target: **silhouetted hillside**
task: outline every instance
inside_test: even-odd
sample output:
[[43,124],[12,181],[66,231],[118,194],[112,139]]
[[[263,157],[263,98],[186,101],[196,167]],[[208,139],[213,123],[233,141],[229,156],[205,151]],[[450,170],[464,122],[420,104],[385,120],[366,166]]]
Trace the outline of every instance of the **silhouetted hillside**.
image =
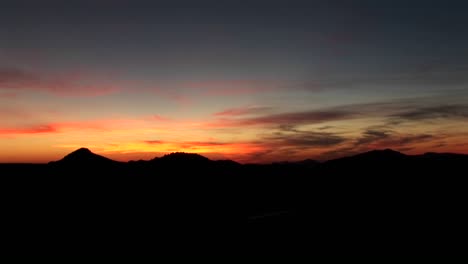
[[6,230],[3,236],[8,239],[11,250],[25,249],[40,252],[124,252],[146,251],[156,248],[172,250],[207,250],[287,252],[313,249],[320,252],[373,253],[378,252],[427,253],[463,250],[462,244],[455,242],[467,235],[465,213],[467,180],[465,171],[468,163],[468,155],[429,153],[413,156],[390,150],[378,150],[321,163],[311,160],[265,164],[240,164],[230,160],[214,161],[197,154],[185,153],[174,153],[147,161],[117,162],[83,148],[73,152],[58,161],[47,164],[0,164],[4,223]]
[[103,156],[92,153],[89,149],[85,148],[81,148],[67,155],[62,159],[58,161],[52,162],[49,164],[70,165],[84,165],[93,166],[100,165],[98,166],[107,165],[112,165],[116,163],[116,161],[107,158]]
[[176,152],[176,153],[167,154],[160,158],[156,158],[151,161],[159,161],[167,163],[192,164],[201,164],[210,162],[211,161],[207,158],[201,155],[193,153]]

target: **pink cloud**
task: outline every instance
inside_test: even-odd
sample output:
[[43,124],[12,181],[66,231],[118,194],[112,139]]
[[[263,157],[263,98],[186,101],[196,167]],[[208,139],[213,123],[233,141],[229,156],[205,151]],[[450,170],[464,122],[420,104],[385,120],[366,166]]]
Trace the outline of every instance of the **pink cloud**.
[[55,127],[51,125],[32,125],[34,126],[29,126],[14,128],[0,128],[0,135],[9,135],[20,134],[18,135],[25,134],[34,134],[53,133],[58,132],[56,127]]
[[16,88],[24,85],[28,85],[32,83],[40,81],[38,77],[28,72],[24,71],[14,68],[0,68],[0,85],[5,86],[7,87],[5,88],[11,87]]
[[107,119],[103,120],[102,119],[98,120],[77,121],[67,122],[62,122],[52,123],[49,125],[56,127],[58,131],[73,130],[98,130],[105,131],[126,128],[126,127],[130,128],[137,127],[142,124],[142,120],[132,119]]
[[5,93],[0,93],[0,100],[1,98],[6,99],[13,99],[18,97],[19,96],[15,93],[9,92],[3,92]]
[[141,120],[123,119],[118,119],[114,120],[108,119],[110,120],[102,120],[80,121],[62,122],[39,124],[35,125],[17,126],[8,126],[0,127],[0,135],[12,135],[31,134],[54,133],[61,133],[69,131],[81,131],[88,130],[107,131],[129,127],[129,128],[136,127],[141,124]]
[[170,119],[157,114],[152,116],[151,116],[150,120],[155,121],[162,122],[166,122],[172,120]]
[[4,68],[0,68],[0,88],[3,89],[19,90],[42,91],[52,93],[59,96],[101,96],[111,94],[117,92],[122,89],[108,81],[96,80],[99,79],[89,74],[85,74],[80,72],[70,73],[48,74],[39,74],[15,68]]

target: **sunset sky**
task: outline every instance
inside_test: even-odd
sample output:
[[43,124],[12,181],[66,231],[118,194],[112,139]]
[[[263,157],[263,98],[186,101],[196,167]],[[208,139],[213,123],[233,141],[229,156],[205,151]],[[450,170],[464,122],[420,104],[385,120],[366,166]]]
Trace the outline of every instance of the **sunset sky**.
[[409,154],[429,152],[468,152],[468,4],[463,1],[260,1],[124,1],[114,0],[72,1],[18,1],[1,4],[0,16],[0,162],[45,162],[58,159],[79,147],[88,147],[94,152],[119,161],[147,159],[178,151],[199,153],[213,159],[231,159],[241,162],[263,162],[311,159],[325,160],[374,149],[391,148]]

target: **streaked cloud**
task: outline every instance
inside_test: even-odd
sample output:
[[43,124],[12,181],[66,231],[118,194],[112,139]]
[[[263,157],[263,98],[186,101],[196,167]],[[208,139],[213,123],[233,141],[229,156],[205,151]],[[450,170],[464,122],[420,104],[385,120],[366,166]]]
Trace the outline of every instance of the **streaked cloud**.
[[12,128],[1,128],[0,126],[0,135],[16,135],[33,134],[54,133],[58,132],[57,128],[51,125],[34,125],[30,126],[23,126]]
[[409,144],[415,143],[419,143],[435,139],[436,137],[432,135],[428,134],[406,134],[398,133],[392,130],[386,129],[380,129],[382,130],[374,129],[368,129],[362,133],[361,137],[357,138],[353,145],[356,147],[364,146],[369,148],[382,147],[396,147],[405,146]]
[[315,110],[311,111],[291,112],[284,113],[272,114],[246,118],[228,118],[220,119],[207,125],[210,127],[241,127],[246,126],[283,125],[315,124],[322,123],[329,121],[352,119],[356,117],[357,113],[337,110]]
[[265,138],[266,142],[270,141],[273,142],[277,145],[282,146],[291,146],[303,148],[312,147],[328,147],[337,145],[346,141],[347,139],[344,137],[336,135],[332,133],[324,133],[308,131],[301,131],[299,132],[286,134],[286,133],[277,134],[273,136]]
[[378,141],[389,138],[390,137],[392,132],[387,130],[378,130],[370,129],[363,132],[361,137],[356,140],[355,145],[360,146],[360,145],[364,145]]
[[318,131],[305,130],[301,130],[291,125],[280,125],[277,131],[268,136],[267,136],[262,139],[271,144],[275,144],[279,146],[288,146],[301,148],[316,147],[329,147],[338,145],[344,142],[348,139],[335,133]]
[[78,121],[56,122],[28,125],[4,126],[0,125],[0,135],[13,135],[32,134],[53,133],[82,132],[90,130],[105,132],[107,131],[128,130],[137,129],[143,125],[144,125],[144,121],[135,119],[110,119],[106,120],[96,120]]
[[457,104],[459,105],[443,105],[427,107],[422,107],[398,113],[391,115],[392,118],[399,120],[416,121],[432,119],[444,119],[461,118],[465,119],[468,118],[468,105]]

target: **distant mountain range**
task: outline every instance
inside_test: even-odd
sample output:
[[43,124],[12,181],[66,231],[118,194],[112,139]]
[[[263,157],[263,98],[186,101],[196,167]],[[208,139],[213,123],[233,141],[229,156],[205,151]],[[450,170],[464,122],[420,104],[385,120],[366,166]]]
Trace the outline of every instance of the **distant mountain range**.
[[276,252],[307,251],[357,253],[406,253],[461,252],[467,248],[459,240],[468,237],[466,212],[468,180],[467,175],[468,155],[444,153],[428,153],[421,155],[406,155],[389,149],[373,151],[323,162],[311,160],[265,164],[241,164],[228,160],[214,161],[197,154],[175,153],[145,161],[118,162],[93,153],[89,149],[81,148],[67,155],[63,159],[45,164],[0,164],[1,205],[5,232],[1,233],[13,250],[33,252],[133,252],[150,251],[155,248],[173,250],[219,251]]
[[[374,150],[355,155],[322,162],[310,159],[299,161],[294,161],[274,162],[270,164],[259,164],[251,163],[246,165],[252,165],[265,166],[274,165],[278,166],[285,165],[294,165],[315,166],[321,164],[338,164],[368,162],[397,162],[405,160],[426,160],[430,159],[436,161],[447,161],[451,160],[456,161],[460,160],[464,161],[468,159],[468,155],[463,154],[445,153],[435,153],[431,152],[420,155],[407,155],[391,149],[385,149],[383,150]],[[216,163],[220,163],[240,166],[241,164],[231,160],[220,160],[214,161],[195,153],[176,152],[146,161],[142,160],[136,161],[130,161],[127,163],[140,163],[169,164],[200,165],[204,165]],[[80,148],[70,153],[60,160],[51,162],[48,164],[73,165],[112,165],[125,163],[116,161],[94,153],[87,148]]]

